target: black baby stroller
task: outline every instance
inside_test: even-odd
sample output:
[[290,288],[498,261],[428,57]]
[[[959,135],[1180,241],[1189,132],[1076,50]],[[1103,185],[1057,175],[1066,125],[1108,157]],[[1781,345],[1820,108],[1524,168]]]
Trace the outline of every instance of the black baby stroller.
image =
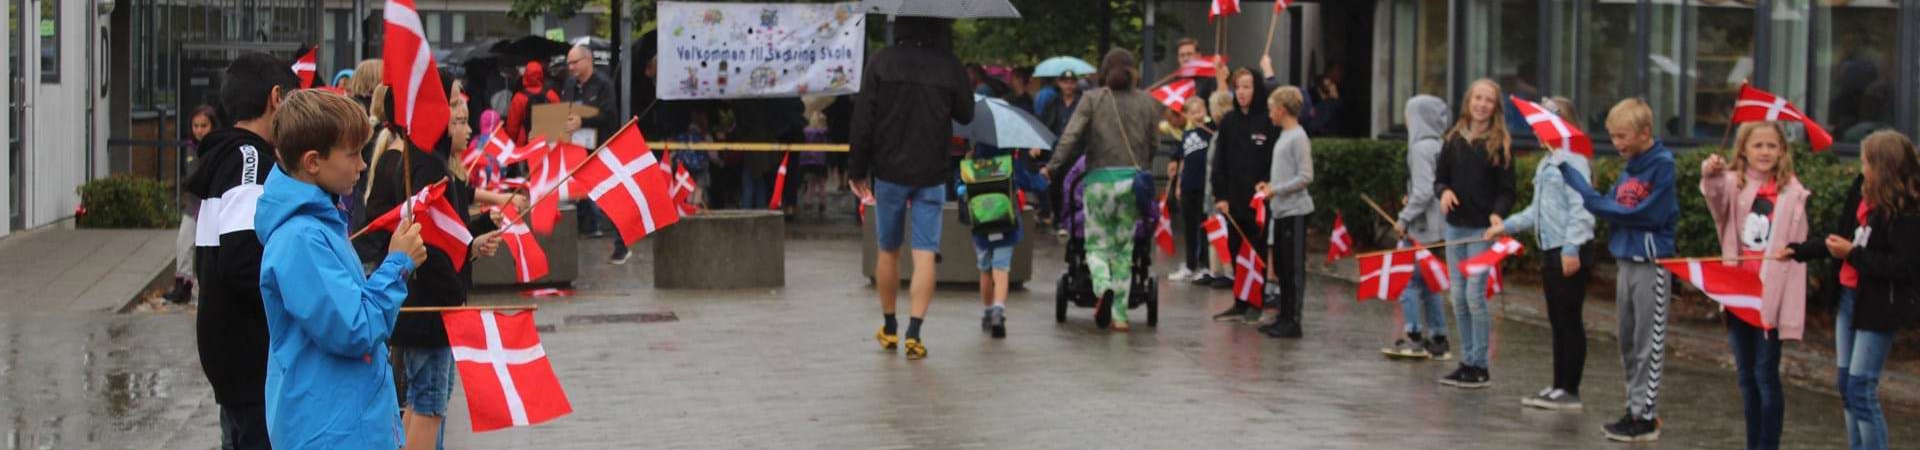
[[[1094,292],[1086,258],[1084,208],[1083,196],[1078,182],[1084,171],[1085,160],[1083,157],[1065,177],[1065,205],[1059,209],[1060,215],[1058,222],[1070,235],[1065,252],[1066,271],[1060,275],[1056,289],[1056,322],[1062,323],[1066,321],[1069,304],[1084,308],[1094,308],[1100,302],[1100,295]],[[1129,298],[1125,299],[1129,310],[1145,306],[1147,310],[1147,326],[1157,327],[1158,315],[1158,281],[1152,274],[1152,236],[1157,210],[1141,215],[1133,233],[1132,272]],[[1112,318],[1110,308],[1095,308],[1095,324],[1101,328],[1109,327]]]

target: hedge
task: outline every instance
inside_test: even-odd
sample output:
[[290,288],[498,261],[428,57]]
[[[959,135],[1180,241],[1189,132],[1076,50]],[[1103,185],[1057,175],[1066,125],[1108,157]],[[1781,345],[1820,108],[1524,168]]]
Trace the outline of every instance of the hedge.
[[169,228],[177,226],[179,216],[172,198],[172,189],[170,185],[159,181],[128,176],[115,176],[88,182],[77,189],[81,199],[81,212],[76,215],[76,226],[83,228]]

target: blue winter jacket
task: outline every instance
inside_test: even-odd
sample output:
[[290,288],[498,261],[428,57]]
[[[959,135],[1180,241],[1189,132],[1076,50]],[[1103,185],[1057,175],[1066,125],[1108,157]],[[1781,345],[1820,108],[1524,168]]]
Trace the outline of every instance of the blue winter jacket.
[[330,194],[311,184],[292,178],[276,167],[268,178],[254,215],[257,234],[264,246],[260,283],[270,338],[265,393],[267,427],[272,446],[277,449],[397,449],[399,413],[386,344],[407,292],[406,274],[414,269],[413,262],[403,253],[389,253],[370,276],[362,275],[362,265],[348,240],[347,217]]
[[1595,216],[1612,224],[1609,251],[1617,259],[1645,262],[1673,255],[1679,210],[1675,188],[1676,172],[1673,153],[1657,140],[1651,148],[1628,161],[1609,196],[1598,194],[1586,179],[1571,164],[1561,164],[1559,168],[1566,184],[1581,194],[1585,208]]

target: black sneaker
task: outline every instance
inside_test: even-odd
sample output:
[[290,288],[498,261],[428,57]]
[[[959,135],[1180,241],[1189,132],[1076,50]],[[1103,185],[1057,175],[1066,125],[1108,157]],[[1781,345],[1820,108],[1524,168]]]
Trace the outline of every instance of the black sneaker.
[[1465,366],[1467,371],[1455,386],[1464,389],[1480,389],[1487,388],[1491,386],[1490,374],[1489,369],[1469,366]]
[[1216,276],[1211,281],[1210,286],[1215,289],[1230,289],[1233,285],[1233,279],[1230,277]]
[[1623,421],[1603,426],[1606,437],[1610,440],[1620,442],[1652,442],[1658,440],[1660,424],[1658,419],[1647,420],[1630,417],[1623,417]]
[[982,330],[984,332],[990,331],[991,327],[992,312],[992,308],[989,308],[984,311],[981,324]]
[[1446,386],[1458,387],[1461,386],[1462,381],[1466,379],[1468,373],[1471,369],[1463,364],[1456,367],[1456,370],[1440,379],[1439,383]]
[[1297,339],[1303,337],[1303,332],[1298,323],[1287,320],[1278,320],[1271,324],[1263,327],[1259,330],[1269,338],[1284,339]]
[[609,259],[609,263],[613,265],[623,265],[629,261],[631,254],[630,250],[621,249],[614,252]]
[[1247,308],[1243,313],[1240,322],[1244,324],[1257,325],[1261,324],[1264,315],[1267,310],[1263,308]]
[[1211,286],[1212,283],[1216,276],[1209,273],[1202,273],[1192,278],[1190,282],[1195,285],[1206,286]]
[[1006,337],[1006,321],[1003,308],[994,308],[990,314],[990,333],[992,338],[999,339]]
[[1213,316],[1213,321],[1218,322],[1232,322],[1241,321],[1246,312],[1250,309],[1248,304],[1241,302],[1236,302],[1229,309]]
[[1437,335],[1425,342],[1425,349],[1427,354],[1431,360],[1444,361],[1448,361],[1452,359],[1447,338],[1443,335]]
[[1523,405],[1541,409],[1561,411],[1577,411],[1583,409],[1583,404],[1578,396],[1556,388],[1548,388],[1543,390],[1539,394],[1523,399]]

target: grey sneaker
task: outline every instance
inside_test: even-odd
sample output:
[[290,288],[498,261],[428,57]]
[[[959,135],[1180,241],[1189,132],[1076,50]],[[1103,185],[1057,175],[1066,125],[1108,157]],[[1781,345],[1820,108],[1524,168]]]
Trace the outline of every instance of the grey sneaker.
[[1539,394],[1523,399],[1523,405],[1536,408],[1559,411],[1578,411],[1583,409],[1583,405],[1579,397],[1559,389],[1548,388]]
[[1398,359],[1425,359],[1430,356],[1422,342],[1405,337],[1402,337],[1394,342],[1391,346],[1381,348],[1381,352],[1390,357]]
[[1447,338],[1444,335],[1432,336],[1425,344],[1426,350],[1431,360],[1442,361],[1448,361],[1452,359]]
[[[1263,308],[1248,308],[1242,315],[1241,322],[1245,324],[1257,324],[1262,323],[1262,319],[1266,311],[1273,311]],[[1277,310],[1275,313],[1277,318]]]

